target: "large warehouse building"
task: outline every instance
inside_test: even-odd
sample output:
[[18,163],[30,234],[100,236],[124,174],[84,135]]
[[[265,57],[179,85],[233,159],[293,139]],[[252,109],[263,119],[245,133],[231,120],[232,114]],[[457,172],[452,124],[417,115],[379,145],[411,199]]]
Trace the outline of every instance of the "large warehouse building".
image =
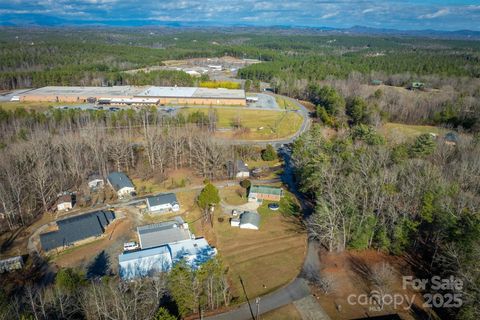
[[236,89],[226,89],[220,88],[216,89],[192,87],[157,87],[153,86],[147,87],[125,86],[101,87],[74,87],[50,86],[24,92],[17,98],[21,101],[41,102],[90,103],[96,102],[110,104],[143,105],[162,105],[175,104],[198,105],[237,105],[242,106],[246,105],[246,98],[244,90]]

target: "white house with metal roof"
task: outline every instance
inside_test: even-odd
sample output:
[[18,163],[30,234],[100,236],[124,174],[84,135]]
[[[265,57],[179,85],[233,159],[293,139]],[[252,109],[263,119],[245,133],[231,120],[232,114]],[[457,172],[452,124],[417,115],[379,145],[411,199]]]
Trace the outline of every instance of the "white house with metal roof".
[[177,199],[176,195],[173,193],[167,193],[165,194],[161,194],[153,196],[147,198],[147,203],[148,211],[152,213],[178,212],[180,210],[180,206]]

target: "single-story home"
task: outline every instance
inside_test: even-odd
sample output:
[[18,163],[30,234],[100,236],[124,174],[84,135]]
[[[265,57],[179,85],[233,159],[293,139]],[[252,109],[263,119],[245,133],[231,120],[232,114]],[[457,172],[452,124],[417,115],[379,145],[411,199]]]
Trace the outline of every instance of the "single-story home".
[[159,223],[153,224],[137,227],[137,232],[141,249],[147,249],[157,247],[170,243],[181,241],[192,238],[187,222],[186,224],[181,217],[175,217],[174,220],[167,221]]
[[57,210],[60,211],[64,211],[69,210],[73,208],[73,202],[72,195],[68,194],[63,194],[65,195],[60,196],[57,201]]
[[121,197],[128,196],[134,193],[135,193],[135,188],[132,182],[125,173],[121,172],[112,172],[107,176],[107,180],[111,187],[116,191],[118,196]]
[[99,175],[97,174],[93,174],[88,177],[88,187],[93,190],[95,190],[103,188],[104,184],[104,179]]
[[6,259],[0,260],[0,273],[8,272],[16,270],[22,269],[24,265],[24,262],[22,256],[17,256],[15,257],[8,258]]
[[40,240],[43,250],[47,251],[58,248],[63,248],[84,241],[98,237],[103,235],[108,225],[115,219],[115,215],[113,211],[105,210],[101,210],[71,217],[57,221],[56,225],[59,229],[45,233],[40,234]]
[[236,174],[236,178],[247,178],[250,176],[250,172],[248,166],[244,161],[240,160],[236,160],[236,171],[235,169]]
[[283,196],[283,192],[282,188],[270,186],[256,185],[252,185],[250,188],[248,197],[248,201],[253,201],[262,202],[263,200],[274,201],[280,201],[281,197]]
[[259,213],[246,211],[246,212],[242,213],[240,217],[240,221],[239,228],[244,229],[259,230],[260,224],[260,217]]
[[167,193],[165,194],[161,194],[153,196],[147,198],[147,206],[149,212],[177,212],[181,209],[176,196],[174,193]]

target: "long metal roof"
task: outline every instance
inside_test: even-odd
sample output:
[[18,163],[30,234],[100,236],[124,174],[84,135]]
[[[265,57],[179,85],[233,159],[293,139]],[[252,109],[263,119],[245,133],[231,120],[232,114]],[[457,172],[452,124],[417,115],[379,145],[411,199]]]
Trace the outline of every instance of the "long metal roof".
[[105,229],[115,218],[115,214],[111,211],[102,210],[76,216],[60,220],[57,220],[58,230],[42,234],[40,234],[40,241],[44,250],[47,251],[60,247],[70,245],[78,241],[92,237],[100,236],[104,233]]
[[170,221],[154,224],[143,226],[137,228],[137,232],[139,237],[140,243],[142,249],[146,249],[161,246],[170,243],[172,243],[192,238],[190,232],[188,228],[183,228],[182,222],[176,221]]

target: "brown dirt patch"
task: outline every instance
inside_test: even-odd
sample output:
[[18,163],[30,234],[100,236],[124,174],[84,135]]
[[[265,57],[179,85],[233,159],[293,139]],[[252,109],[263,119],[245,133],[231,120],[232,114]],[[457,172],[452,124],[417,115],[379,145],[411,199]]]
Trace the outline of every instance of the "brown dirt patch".
[[[370,297],[373,290],[381,290],[387,294],[399,294],[413,298],[419,313],[423,313],[422,306],[423,300],[420,293],[407,289],[402,289],[402,275],[414,275],[407,261],[401,257],[391,256],[374,250],[358,251],[353,251],[338,253],[321,252],[320,256],[322,276],[331,280],[332,284],[331,292],[327,295],[317,287],[313,289],[322,306],[332,319],[349,319],[398,313],[402,319],[416,319],[415,315],[411,311],[403,309],[408,307],[406,303],[396,308],[392,306],[384,306],[382,310],[377,303],[362,305],[357,304],[353,305],[349,303],[348,298],[352,294],[356,298],[363,293]],[[372,274],[379,274],[379,270],[384,266],[391,267],[393,271],[388,272],[388,284],[380,287],[374,284]]]

